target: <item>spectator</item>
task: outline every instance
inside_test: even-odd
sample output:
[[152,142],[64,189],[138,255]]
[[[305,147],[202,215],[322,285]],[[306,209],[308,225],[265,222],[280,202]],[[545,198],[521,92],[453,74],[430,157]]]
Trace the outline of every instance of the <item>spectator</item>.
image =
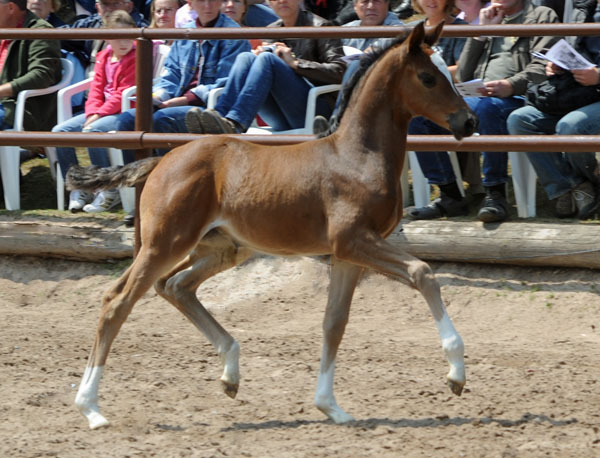
[[[134,39],[109,39],[107,48],[98,53],[98,57],[94,70],[94,75],[85,106],[85,112],[53,127],[52,132],[107,132],[116,129],[116,122],[117,116],[121,111],[121,100],[123,90],[135,84],[135,58]],[[71,190],[68,209],[73,212],[83,211],[91,213],[106,211],[121,203],[118,190],[107,190],[99,192],[95,195],[85,191]],[[120,10],[115,10],[104,15],[106,27],[111,28],[135,28],[136,24],[127,12]],[[57,147],[57,157],[64,178],[71,166],[78,163],[74,147]],[[109,167],[110,163],[106,148],[89,148],[90,159],[92,164],[101,167]]]
[[[60,8],[60,0],[27,0],[27,8],[39,17],[46,20],[50,24],[55,27],[61,27],[66,24],[58,17],[56,13]],[[61,43],[61,57],[68,59],[74,65],[74,73],[70,83],[73,84],[85,79],[85,60],[78,50],[74,47],[72,42],[64,39]],[[81,108],[83,101],[84,94],[80,93],[75,95],[72,99],[72,104],[77,110]]]
[[479,25],[479,13],[482,8],[491,4],[486,0],[455,0],[456,6],[461,12],[456,17],[467,22],[472,25]]
[[[60,45],[59,41],[46,39],[20,40],[0,39],[0,130],[11,129],[14,123],[16,100],[20,91],[24,90],[45,88],[58,83],[61,78]],[[36,29],[53,27],[44,20],[39,18],[26,8],[27,0],[0,0],[0,28],[29,28]],[[24,129],[38,131],[49,130],[55,122],[56,110],[56,97],[54,93],[28,100],[24,118]]]
[[[240,26],[259,27],[264,27],[276,21],[278,18],[269,6],[265,5],[265,0],[246,0],[246,14],[244,14],[243,20]],[[176,27],[182,27],[186,24],[194,21],[198,16],[190,5],[190,0],[189,1],[177,11],[176,22]]]
[[[221,8],[221,12],[237,23],[243,27],[245,17],[248,11],[248,7],[247,0],[223,0]],[[252,49],[254,49],[261,44],[262,44],[262,40],[258,39],[249,39],[250,44]]]
[[[556,41],[555,37],[480,37],[468,38],[458,63],[456,77],[460,82],[478,78],[483,79],[485,87],[481,97],[466,97],[465,101],[479,117],[479,133],[484,134],[507,135],[506,120],[511,111],[522,106],[528,83],[536,83],[545,79],[544,62],[539,59],[532,59],[531,51],[542,52]],[[440,186],[440,197],[427,206],[410,210],[409,215],[414,219],[428,219],[466,214],[467,200],[461,196],[447,152],[419,152],[418,157],[419,163],[429,183]],[[506,186],[507,178],[507,152],[483,152],[483,183],[487,194],[477,216],[483,222],[503,221],[507,216]],[[496,0],[492,5],[481,10],[479,27],[495,24],[526,24],[559,22],[556,14],[549,8],[532,6],[529,0]],[[440,134],[448,132],[428,121],[428,131],[432,134]]]
[[[412,0],[412,6],[415,11],[426,16],[426,26],[436,27],[440,22],[445,21],[445,24],[458,25],[466,25],[467,22],[454,16],[455,4],[454,0]],[[447,37],[441,36],[434,47],[442,57],[446,63],[450,72],[454,76],[457,67],[457,63],[465,43],[465,38],[459,37]],[[416,21],[408,25],[416,25]]]
[[[388,0],[353,0],[353,6],[358,18],[343,25],[346,27],[369,26],[377,26],[381,25],[388,26],[403,25],[403,23],[396,15],[389,11],[390,4]],[[363,51],[370,47],[378,38],[342,38],[343,45],[353,47]]]
[[181,0],[154,0],[151,5],[150,10],[150,28],[175,28],[175,19],[177,10],[185,3]]
[[[452,15],[456,9],[454,0],[413,0],[412,4],[415,11],[426,16],[426,25],[435,26],[443,21],[447,24],[466,25],[466,21]],[[457,155],[463,179],[469,183],[469,189],[472,195],[484,193],[481,177],[480,152],[462,152],[458,151]],[[456,72],[458,61],[466,40],[462,37],[440,37],[434,48],[442,57],[453,77]],[[428,134],[431,122],[422,117],[418,117],[410,122],[409,129],[409,134]],[[481,4],[480,0],[476,0],[477,11],[479,11]]]
[[56,13],[60,7],[60,0],[27,0],[27,8],[35,14],[40,18],[43,19],[55,28],[63,26],[65,24],[56,14]]
[[[150,10],[150,28],[175,28],[176,11],[183,5],[183,0],[154,0],[151,5]],[[174,40],[158,39],[160,40],[153,40],[154,45],[165,44],[171,46]]]
[[[330,21],[337,25],[344,25],[359,18],[358,15],[354,9],[354,2],[349,0],[342,0],[342,4],[338,11],[337,15]],[[411,6],[411,0],[389,0],[389,9],[391,13],[399,19],[405,19],[411,17],[414,13],[414,12]],[[313,11],[318,14],[318,11]]]
[[[555,199],[555,215],[560,218],[576,216],[580,219],[587,219],[593,215],[598,206],[598,187],[600,183],[598,175],[598,164],[594,153],[528,152],[527,155],[534,168],[539,179],[550,199]],[[600,101],[588,104],[582,103],[581,107],[564,114],[549,114],[529,105],[513,111],[507,121],[509,134],[528,135],[555,134],[564,135],[600,135]],[[600,62],[600,36],[586,36],[579,40],[576,50],[586,57],[595,66],[585,69],[571,71],[575,79],[582,86],[596,86],[600,91],[600,73],[598,69]],[[548,76],[568,72],[550,62],[545,66]],[[600,23],[600,16],[595,20]]]
[[66,24],[71,24],[76,20],[89,16],[95,13],[95,0],[61,0],[59,6],[55,11],[58,17]]
[[[201,133],[222,133],[245,132],[257,114],[276,131],[298,128],[304,124],[308,92],[314,86],[341,82],[345,66],[340,39],[292,39],[259,46],[254,52],[241,54],[237,57],[224,89],[214,109],[202,111],[198,108],[190,111],[185,119],[190,132]],[[329,23],[325,20],[301,8],[301,0],[271,0],[272,9],[282,18],[270,26],[276,27],[307,26],[323,26]],[[331,107],[323,97],[318,103],[317,112],[322,115],[330,113]]]
[[[118,10],[122,10],[130,14],[137,27],[148,27],[148,23],[140,13],[134,10],[134,5],[131,0],[96,0],[96,5],[97,13],[91,15],[77,20],[71,25],[64,26],[74,28],[99,28],[103,26],[103,19],[106,14],[112,11]],[[82,42],[78,41],[72,42],[77,51],[82,55],[83,64],[87,69],[86,73],[89,74],[94,67],[98,52],[102,50],[106,43],[104,40],[87,40]]]
[[[188,132],[185,123],[185,114],[195,106],[205,106],[209,91],[213,88],[223,86],[236,57],[239,53],[251,50],[247,40],[205,40],[200,42],[196,40],[176,40],[167,56],[159,82],[154,85],[153,90],[154,105],[157,109],[153,116],[153,131],[167,133]],[[192,6],[199,16],[195,22],[188,23],[187,27],[195,28],[204,27],[239,27],[239,25],[220,12],[221,2],[212,0],[191,0]],[[135,110],[128,110],[118,118],[118,131],[133,131],[135,124]],[[158,154],[165,154],[168,150],[160,150]],[[204,56],[200,67],[200,56]]]

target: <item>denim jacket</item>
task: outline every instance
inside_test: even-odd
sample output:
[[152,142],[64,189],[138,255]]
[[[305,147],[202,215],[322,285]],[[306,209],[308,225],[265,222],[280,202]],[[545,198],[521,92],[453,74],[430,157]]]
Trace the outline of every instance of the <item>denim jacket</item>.
[[[197,73],[200,57],[200,46],[204,60],[197,87],[193,89],[194,94],[206,104],[209,91],[214,88],[224,86],[230,70],[238,54],[252,50],[250,44],[247,40],[215,40],[204,40],[199,47],[200,41],[196,40],[175,40],[165,61],[163,70],[160,75],[160,79],[153,87],[153,98],[163,101],[176,97],[182,96]],[[214,27],[240,27],[237,23],[221,13]],[[196,28],[195,22],[191,22],[184,27]]]

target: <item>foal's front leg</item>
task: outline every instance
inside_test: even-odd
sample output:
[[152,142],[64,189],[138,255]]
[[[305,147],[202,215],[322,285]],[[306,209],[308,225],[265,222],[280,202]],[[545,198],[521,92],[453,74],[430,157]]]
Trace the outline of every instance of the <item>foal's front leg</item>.
[[344,333],[348,319],[351,301],[357,282],[362,271],[362,267],[341,262],[332,257],[332,267],[328,302],[323,324],[323,344],[320,368],[315,396],[315,406],[336,423],[351,422],[354,418],[342,410],[337,404],[333,390],[336,354]]
[[460,395],[466,382],[464,359],[464,347],[462,339],[454,327],[442,301],[439,285],[428,264],[404,252],[374,233],[367,233],[353,239],[351,243],[339,243],[338,246],[342,248],[336,255],[345,260],[396,278],[421,292],[428,304],[439,332],[443,349],[450,367],[447,378],[450,389],[455,395]]

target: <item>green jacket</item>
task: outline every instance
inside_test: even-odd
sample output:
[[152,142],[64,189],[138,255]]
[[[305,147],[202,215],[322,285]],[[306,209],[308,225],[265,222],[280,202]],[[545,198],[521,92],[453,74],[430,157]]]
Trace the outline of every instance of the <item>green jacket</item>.
[[[513,87],[515,96],[524,95],[529,83],[538,83],[546,79],[545,68],[545,61],[538,58],[532,58],[531,52],[535,51],[543,53],[557,41],[560,37],[540,36],[514,37],[514,43],[512,47],[512,52],[516,73],[507,79]],[[479,41],[473,38],[468,38],[459,59],[456,75],[456,79],[460,82],[468,81],[477,78],[483,78],[492,52],[492,44],[490,39]],[[523,24],[556,23],[560,21],[553,9],[542,6],[534,7],[528,0],[524,1],[524,17]]]
[[[14,96],[0,98],[0,102],[5,110],[5,122],[10,125],[14,125],[14,118],[17,95],[21,90],[46,88],[59,82],[61,77],[60,44],[58,40],[39,39],[35,40],[15,40],[11,43],[6,60],[0,75],[0,84],[11,82]],[[24,124],[25,130],[49,130],[56,124],[56,93],[43,96],[30,98],[26,101]],[[28,10],[27,11],[23,28],[52,28],[52,26]]]

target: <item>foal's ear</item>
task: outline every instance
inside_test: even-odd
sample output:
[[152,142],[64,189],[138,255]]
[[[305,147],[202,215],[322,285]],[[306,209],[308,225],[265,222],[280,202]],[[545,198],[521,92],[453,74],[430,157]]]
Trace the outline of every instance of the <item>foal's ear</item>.
[[421,21],[414,27],[409,37],[409,52],[415,53],[420,51],[420,47],[423,42],[424,36],[425,35],[424,28],[424,22],[426,21]]
[[431,47],[432,46],[436,43],[438,39],[441,34],[445,21],[441,21],[435,28],[427,32],[424,39],[424,42]]

